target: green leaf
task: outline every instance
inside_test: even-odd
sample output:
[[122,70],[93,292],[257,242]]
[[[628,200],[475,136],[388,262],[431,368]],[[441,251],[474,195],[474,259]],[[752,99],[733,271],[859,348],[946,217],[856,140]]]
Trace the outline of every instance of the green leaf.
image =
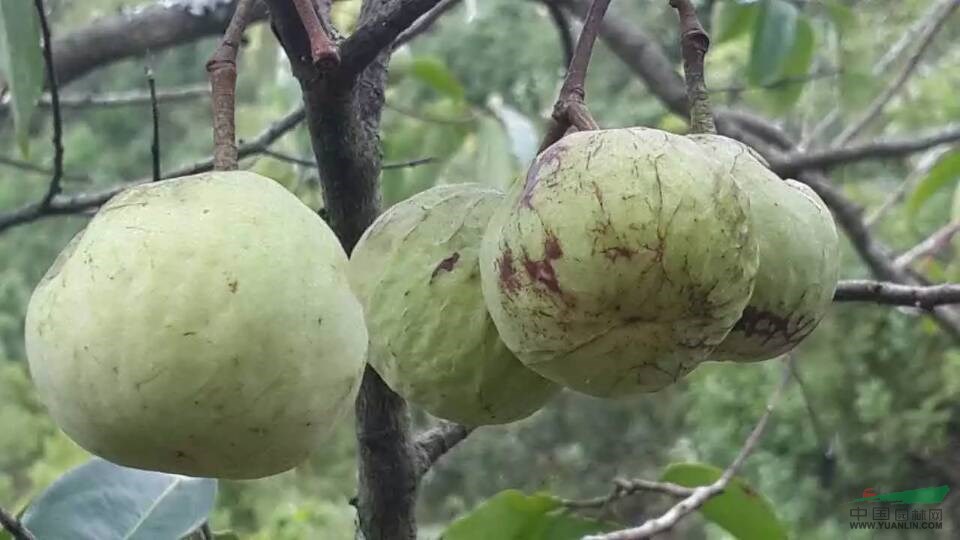
[[714,43],[719,44],[736,38],[749,32],[755,25],[759,11],[757,2],[743,3],[736,0],[726,0],[715,4],[712,16],[712,39]]
[[440,59],[432,57],[418,57],[412,61],[409,69],[411,75],[426,84],[438,93],[449,96],[459,101],[463,99],[465,91],[462,85],[458,79],[447,67]]
[[217,481],[120,467],[97,457],[63,475],[34,500],[24,513],[23,522],[38,538],[45,540],[150,540],[181,538],[201,526],[213,508],[217,487]]
[[767,90],[778,112],[782,112],[795,104],[802,94],[807,82],[804,78],[808,75],[813,61],[815,48],[815,35],[812,23],[807,17],[800,17],[797,22],[794,43],[789,54],[783,63],[783,67],[779,80],[783,85]]
[[523,167],[528,166],[536,156],[540,141],[540,137],[535,124],[526,116],[510,106],[497,102],[491,102],[490,108],[501,122],[510,142],[510,148],[513,155]]
[[798,10],[791,4],[783,0],[763,0],[760,5],[757,23],[754,27],[750,58],[747,71],[748,81],[754,85],[767,85],[779,79],[783,71],[785,63],[793,48],[797,28]]
[[941,189],[954,184],[960,179],[960,149],[944,154],[930,169],[924,178],[919,181],[908,200],[907,208],[909,217],[914,217],[921,207],[937,192]]
[[471,513],[453,522],[442,536],[442,540],[485,540],[494,538],[500,540],[580,540],[584,535],[614,530],[616,525],[583,518],[566,512],[558,498],[544,494],[527,495],[515,490],[506,490],[485,501]]
[[[740,478],[734,477],[724,492],[706,502],[700,511],[703,516],[724,529],[739,540],[774,540],[787,538],[786,530],[778,519],[770,503]],[[661,480],[689,487],[697,487],[711,484],[722,476],[723,471],[710,465],[695,463],[683,463],[669,465],[663,475]]]
[[0,0],[0,39],[4,42],[0,49],[0,53],[4,53],[5,57],[0,64],[5,66],[7,82],[10,88],[16,137],[22,153],[26,156],[28,152],[29,134],[29,124],[43,90],[44,76],[44,61],[42,53],[39,20],[33,3],[25,0]]

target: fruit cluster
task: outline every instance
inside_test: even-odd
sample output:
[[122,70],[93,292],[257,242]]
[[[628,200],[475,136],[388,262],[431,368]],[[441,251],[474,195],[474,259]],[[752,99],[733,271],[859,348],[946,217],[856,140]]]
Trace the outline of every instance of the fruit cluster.
[[777,177],[749,147],[717,135],[680,136],[652,129],[633,128],[577,132],[546,148],[508,195],[476,184],[438,185],[390,208],[364,233],[349,260],[324,221],[275,182],[247,172],[218,172],[134,187],[113,198],[66,248],[38,286],[28,309],[26,333],[30,369],[42,396],[60,427],[84,448],[123,465],[200,476],[255,478],[290,469],[317,447],[354,400],[366,361],[396,393],[433,415],[473,426],[512,422],[534,413],[563,387],[602,398],[662,390],[708,360],[761,361],[787,353],[815,329],[830,303],[838,275],[838,237],[829,210],[807,186]]

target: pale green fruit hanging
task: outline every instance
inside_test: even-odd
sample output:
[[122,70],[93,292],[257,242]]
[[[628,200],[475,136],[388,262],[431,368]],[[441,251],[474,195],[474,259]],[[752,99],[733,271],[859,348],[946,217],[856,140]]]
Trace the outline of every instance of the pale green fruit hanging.
[[792,180],[783,180],[765,166],[761,158],[749,147],[737,141],[717,135],[691,135],[692,139],[715,159],[720,170],[730,171],[750,200],[751,217],[759,247],[760,263],[752,296],[740,320],[714,354],[713,359],[747,362],[770,359],[790,351],[813,331],[822,319],[830,306],[839,276],[839,240],[835,224],[829,210],[817,194],[807,186]]
[[729,174],[721,174],[696,144],[685,138],[654,129],[628,128],[570,134],[538,156],[524,182],[494,216],[485,235],[480,260],[484,297],[503,340],[530,369],[571,388],[600,398],[656,391],[676,381],[703,361],[731,330],[749,299],[758,262],[757,247],[748,217],[748,201]]
[[389,208],[365,233],[350,256],[350,280],[364,308],[371,339],[369,362],[395,392],[433,415],[472,426],[508,423],[525,417],[540,409],[558,390],[557,386],[524,367],[502,342],[483,302],[477,258],[483,231],[497,204],[503,200],[502,193],[472,183],[433,187]]
[[319,217],[276,182],[249,172],[216,172],[128,188],[108,202],[63,251],[33,293],[26,318],[26,344],[30,369],[42,399],[63,431],[88,451],[125,466],[196,476],[230,478],[257,478],[288,470],[307,458],[352,406],[364,365],[367,337],[360,304],[350,290],[346,275],[347,258],[333,233]]

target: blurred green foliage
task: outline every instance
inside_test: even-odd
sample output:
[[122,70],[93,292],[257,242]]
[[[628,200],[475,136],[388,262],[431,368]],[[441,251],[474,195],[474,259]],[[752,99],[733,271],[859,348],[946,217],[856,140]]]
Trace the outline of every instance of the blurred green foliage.
[[[801,384],[790,385],[763,442],[740,474],[768,499],[794,538],[858,538],[847,527],[847,503],[869,486],[885,492],[947,483],[960,492],[960,350],[915,311],[865,305],[840,305],[796,354]],[[451,521],[502,489],[547,490],[565,498],[585,498],[607,493],[615,476],[658,478],[668,462],[698,461],[723,467],[734,457],[782,373],[779,361],[755,365],[707,364],[676,386],[653,395],[613,402],[565,393],[533,417],[513,425],[479,430],[426,476],[418,509],[425,537],[435,537]],[[384,161],[388,163],[430,157],[431,164],[385,170],[382,189],[388,205],[437,183],[478,182],[505,188],[523,172],[560,84],[564,66],[557,34],[544,7],[535,1],[487,0],[454,9],[429,33],[395,54],[383,123]],[[764,89],[750,82],[754,32],[726,28],[709,56],[708,73],[716,104],[747,108],[773,117],[794,134],[808,134],[836,107],[839,120],[854,119],[884,86],[891,70],[873,73],[880,59],[931,5],[925,0],[832,1],[789,2],[812,45],[783,43],[783,58],[800,60],[783,68],[792,83]],[[24,362],[22,320],[31,289],[86,217],[53,217],[0,234],[0,505],[18,510],[62,472],[86,459],[86,454],[57,431],[33,393]],[[212,522],[215,530],[233,530],[243,539],[352,538],[355,515],[349,501],[356,489],[353,424],[346,421],[323,449],[297,470],[257,482],[223,482]],[[150,175],[150,124],[148,106],[65,110],[66,169],[91,181],[65,181],[66,192],[84,191]],[[931,129],[960,119],[955,89],[960,86],[960,24],[947,24],[919,71],[873,129],[895,134]],[[238,126],[240,138],[248,138],[297,104],[299,90],[268,27],[251,28],[240,63]],[[650,125],[683,132],[684,127],[606,47],[600,45],[590,69],[587,100],[598,121],[605,126]],[[64,88],[64,94],[81,95],[144,89],[143,65],[151,64],[161,89],[206,83],[203,62],[216,42],[210,39],[108,66]],[[212,148],[207,101],[160,103],[162,164],[167,169],[205,157]],[[864,162],[834,171],[832,180],[867,208],[877,208],[929,155],[904,160]],[[915,217],[897,205],[874,226],[878,235],[895,248],[905,250],[950,220],[954,186],[931,193]],[[679,65],[674,16],[663,2],[615,2],[617,16],[641,26]],[[241,163],[276,179],[317,208],[321,203],[316,169],[261,156]],[[130,3],[120,0],[93,0],[81,3],[51,2],[54,30],[59,36]],[[0,165],[0,210],[37,200],[46,188],[47,177]],[[612,508],[616,520],[633,523],[658,514],[671,502],[660,496],[644,493]],[[49,163],[49,114],[40,112],[31,126],[31,163]],[[952,250],[917,265],[934,279],[958,278]],[[725,538],[723,530],[695,517],[673,531],[676,538]],[[311,155],[307,133],[301,128],[285,136],[273,149],[303,158]],[[18,155],[11,121],[0,117],[0,156]],[[960,497],[947,499],[944,538],[953,537],[960,520]],[[850,248],[844,252],[844,278],[869,275]],[[350,25],[359,2],[337,3],[337,21]],[[819,130],[824,142],[843,128],[842,121]],[[744,7],[729,0],[699,3],[726,10]],[[417,426],[431,422],[422,412],[414,411]]]

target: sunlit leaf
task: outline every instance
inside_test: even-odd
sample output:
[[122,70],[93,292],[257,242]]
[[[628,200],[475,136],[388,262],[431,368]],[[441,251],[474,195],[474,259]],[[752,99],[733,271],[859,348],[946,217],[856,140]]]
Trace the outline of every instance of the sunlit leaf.
[[[734,477],[723,493],[707,501],[699,511],[704,517],[726,530],[738,540],[775,540],[787,538],[786,530],[777,517],[771,504],[742,479]],[[669,465],[663,475],[661,480],[689,487],[710,485],[720,478],[723,473],[721,469],[709,465],[697,463],[682,463]]]
[[120,467],[102,459],[96,458],[68,472],[37,497],[24,512],[23,523],[41,540],[152,540],[181,538],[199,527],[207,518],[213,507],[217,489],[217,481]]
[[29,124],[43,90],[44,76],[44,62],[42,54],[39,20],[33,3],[26,0],[0,0],[0,38],[4,43],[0,50],[6,56],[0,63],[5,66],[6,78],[10,90],[16,137],[22,153],[27,156],[29,137]]
[[747,73],[749,82],[754,85],[764,85],[772,83],[780,78],[787,60],[790,56],[794,44],[797,25],[798,9],[785,0],[763,0],[759,7],[758,19],[754,29],[750,58]]
[[751,31],[756,21],[759,10],[756,2],[747,3],[734,0],[725,0],[716,3],[713,8],[712,21],[712,41],[717,44],[734,39]]
[[606,523],[580,517],[567,512],[557,498],[544,494],[527,495],[515,490],[506,490],[484,502],[469,514],[454,521],[442,536],[442,540],[578,540],[585,535],[613,530],[616,526]]
[[941,189],[954,186],[960,179],[960,150],[944,154],[930,169],[924,177],[918,182],[909,199],[907,205],[908,214],[913,217],[932,196]]

